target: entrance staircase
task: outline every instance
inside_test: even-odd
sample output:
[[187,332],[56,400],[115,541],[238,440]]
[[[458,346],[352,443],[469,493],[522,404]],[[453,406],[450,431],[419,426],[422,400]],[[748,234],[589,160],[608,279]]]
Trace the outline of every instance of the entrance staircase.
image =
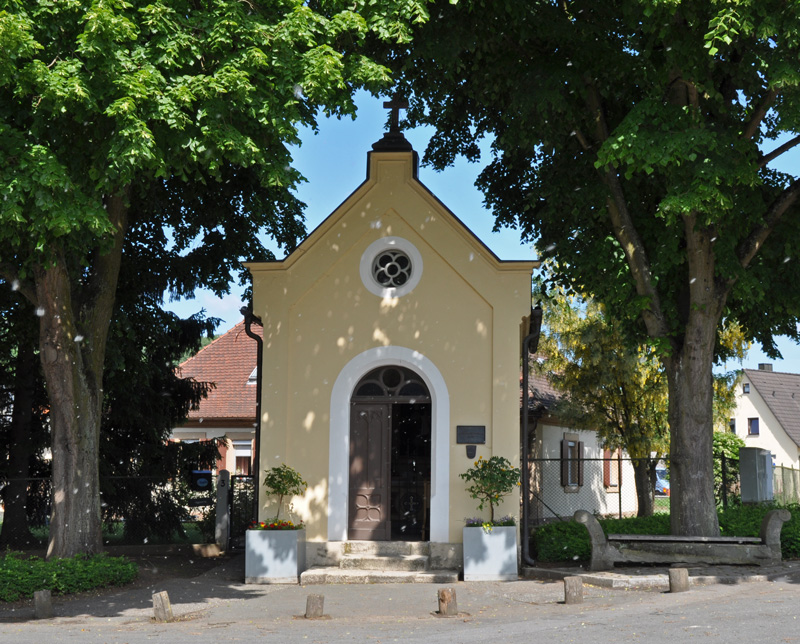
[[343,552],[338,567],[314,567],[302,572],[299,582],[303,585],[311,584],[402,583],[455,583],[458,579],[458,570],[430,570],[430,548],[428,542],[390,542],[350,541],[343,544]]

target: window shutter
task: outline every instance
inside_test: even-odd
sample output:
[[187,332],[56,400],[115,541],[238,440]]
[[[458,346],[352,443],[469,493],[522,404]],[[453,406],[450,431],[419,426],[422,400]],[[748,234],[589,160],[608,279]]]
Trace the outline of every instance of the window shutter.
[[606,488],[610,487],[611,483],[611,460],[612,452],[606,448],[603,452],[603,484]]
[[561,485],[565,487],[569,485],[569,465],[568,461],[569,457],[569,442],[565,439],[561,441]]
[[578,486],[584,486],[584,442],[577,442],[578,450]]

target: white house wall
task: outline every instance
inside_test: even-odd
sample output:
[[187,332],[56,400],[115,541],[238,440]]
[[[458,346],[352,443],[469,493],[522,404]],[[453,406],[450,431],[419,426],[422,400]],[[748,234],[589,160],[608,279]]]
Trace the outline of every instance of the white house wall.
[[[538,462],[533,465],[541,469],[542,518],[571,517],[576,510],[581,509],[600,515],[618,515],[620,508],[620,492],[607,490],[604,486],[602,460],[585,460],[587,459],[603,459],[603,448],[599,445],[596,432],[570,429],[564,427],[544,424],[537,427],[537,434],[541,442],[538,451],[541,459],[551,459],[544,462]],[[576,435],[584,446],[584,485],[574,488],[566,488],[561,485],[561,442],[566,434]],[[625,454],[623,454],[622,471],[622,514],[627,515],[635,514],[638,508],[633,467]]]
[[[769,408],[759,392],[745,374],[737,386],[735,421],[735,430],[737,435],[746,441],[747,447],[755,447],[769,450],[773,456],[773,464],[796,468],[800,466],[800,460],[798,446],[786,433]],[[749,418],[759,418],[759,435],[748,435],[748,422]],[[745,384],[749,385],[750,393],[744,395],[743,390]]]

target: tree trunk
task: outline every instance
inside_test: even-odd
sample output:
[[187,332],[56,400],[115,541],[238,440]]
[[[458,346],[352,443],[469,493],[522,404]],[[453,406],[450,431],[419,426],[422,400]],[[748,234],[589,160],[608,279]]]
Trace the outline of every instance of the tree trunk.
[[690,360],[683,356],[677,356],[670,360],[667,369],[669,392],[670,453],[670,498],[671,530],[674,535],[719,536],[719,528],[713,489],[713,427],[712,410],[713,388],[710,356],[704,365],[702,360]]
[[106,346],[117,286],[127,219],[127,188],[119,194],[105,199],[105,206],[114,229],[111,243],[101,251],[97,249],[90,258],[88,270],[80,266],[72,275],[63,254],[56,254],[52,263],[35,270],[36,295],[40,318],[40,354],[49,398],[52,451],[52,480],[53,494],[48,557],[70,557],[80,553],[91,554],[102,551],[99,475],[99,439],[103,398],[102,383]]
[[68,272],[62,263],[42,271],[37,277],[37,296],[41,309],[40,335],[41,357],[49,397],[52,450],[52,480],[53,494],[47,557],[67,557],[82,553],[93,554],[102,551],[99,488],[99,430],[102,399],[102,371],[93,370],[85,361],[86,353],[81,345],[88,340],[76,333]]
[[654,503],[655,469],[656,461],[649,458],[633,458],[632,462],[638,506],[638,511],[637,516],[643,517],[648,516],[652,516],[654,512]]
[[719,527],[713,488],[713,359],[718,327],[726,296],[719,293],[715,279],[714,258],[709,232],[695,228],[695,218],[689,217],[686,222],[687,253],[689,282],[685,324],[681,343],[675,343],[671,354],[664,361],[668,382],[670,441],[671,530],[673,535],[719,536]]
[[8,483],[3,489],[4,511],[0,536],[0,547],[22,548],[31,546],[33,538],[28,525],[27,504],[29,482],[30,460],[33,452],[32,441],[32,428],[34,397],[37,369],[36,357],[26,334],[18,345],[15,366],[14,399],[9,439]]

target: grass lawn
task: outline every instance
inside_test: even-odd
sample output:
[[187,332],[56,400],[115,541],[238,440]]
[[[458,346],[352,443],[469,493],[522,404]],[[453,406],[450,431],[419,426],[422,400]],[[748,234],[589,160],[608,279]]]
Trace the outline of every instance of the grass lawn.
[[657,513],[670,512],[670,497],[666,496],[656,496],[654,500],[654,511]]

